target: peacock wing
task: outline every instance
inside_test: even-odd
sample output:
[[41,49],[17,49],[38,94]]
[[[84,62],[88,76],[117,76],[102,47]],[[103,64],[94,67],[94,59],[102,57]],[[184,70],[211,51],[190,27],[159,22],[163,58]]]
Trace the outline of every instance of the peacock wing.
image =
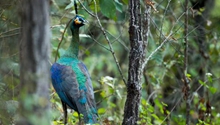
[[[79,113],[83,114],[85,123],[96,123],[97,116],[96,113],[96,109],[95,105],[94,98],[93,90],[90,78],[87,70],[84,64],[80,62],[77,67],[72,68],[71,66],[62,65],[57,63],[53,64],[51,71],[52,82],[54,87],[62,101],[64,102],[70,107]],[[81,80],[81,79],[85,79],[86,80]],[[81,76],[80,78],[77,76]]]
[[75,100],[77,100],[73,98],[69,95],[73,95],[71,96],[75,97],[79,96],[79,92],[78,85],[75,74],[70,66],[62,65],[58,63],[54,63],[51,68],[51,77],[53,86],[59,96],[62,101],[63,102],[65,103],[71,108],[78,112],[77,105],[76,107]]

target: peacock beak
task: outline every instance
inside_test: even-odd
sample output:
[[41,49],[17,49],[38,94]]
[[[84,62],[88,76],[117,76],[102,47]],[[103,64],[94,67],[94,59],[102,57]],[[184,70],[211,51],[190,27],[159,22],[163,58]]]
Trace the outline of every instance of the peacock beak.
[[83,25],[88,25],[89,23],[89,21],[85,20],[83,21]]

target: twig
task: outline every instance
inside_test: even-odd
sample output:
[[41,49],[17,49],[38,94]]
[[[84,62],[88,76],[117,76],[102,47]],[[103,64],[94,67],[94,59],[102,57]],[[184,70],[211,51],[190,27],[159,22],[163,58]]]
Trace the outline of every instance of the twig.
[[82,4],[80,0],[77,1],[80,3],[80,4],[85,10],[88,14],[94,17],[96,17],[96,15],[92,13]]
[[[193,92],[195,93],[199,91],[204,85],[202,84]],[[220,79],[220,78],[216,78],[212,79],[213,81],[218,80]],[[194,96],[193,94],[190,100],[191,103],[192,101],[194,97]],[[209,81],[207,80],[205,81],[203,82],[206,83]]]
[[170,115],[174,110],[180,102],[182,98],[183,97],[179,98],[178,102],[177,102],[173,108],[172,108],[170,112],[164,119],[161,123],[160,125],[162,125]]
[[162,48],[164,44],[168,41],[169,37],[173,34],[172,31],[170,33],[160,45],[160,46],[157,47],[146,59],[143,65],[142,64],[142,68],[143,70],[145,66],[153,55],[161,48]]
[[21,29],[21,27],[17,27],[19,28],[15,28],[4,32],[0,33],[0,36],[9,32],[10,32]]
[[[176,23],[180,21],[179,20],[183,17],[184,14],[185,16],[185,12],[179,16],[176,21],[174,25],[172,27],[170,31],[170,34],[167,36],[166,36],[161,32],[163,31],[159,29],[161,28],[159,28],[151,17],[150,18],[152,22],[156,28],[158,30],[159,30],[160,35],[166,38],[165,39],[160,45],[160,46],[157,47],[148,57],[145,61],[143,67],[141,68],[144,68],[147,64],[151,57],[167,42],[167,40],[171,39],[169,37],[175,34],[182,26],[182,24],[176,31],[172,32],[172,31],[174,28],[175,24],[178,24]],[[186,37],[189,36],[189,34],[190,34],[197,28],[194,28],[191,32],[187,32],[187,33],[184,38],[188,38]],[[187,8],[187,10],[189,9],[191,8]]]
[[107,35],[106,36],[106,32],[103,27],[98,17],[97,11],[96,2],[97,1],[93,0],[95,5],[95,12],[96,16],[95,16],[97,20],[101,30],[102,30],[104,36],[107,41],[110,48],[110,49],[115,61],[119,71],[125,85],[126,85],[126,81],[122,73],[122,71],[118,61],[115,55],[115,53],[113,49],[112,45]]
[[111,43],[107,35],[106,36],[106,32],[103,27],[98,17],[97,11],[96,2],[97,1],[93,0],[94,1],[95,9],[95,14],[91,13],[81,2],[80,0],[79,2],[88,14],[89,14],[97,19],[99,27],[103,33],[104,36],[108,43],[110,49],[110,53],[111,52],[117,66],[121,76],[125,85],[126,85],[126,81],[124,77],[120,66],[117,58],[116,57],[116,56]]
[[64,35],[69,25],[72,20],[73,19],[69,20],[69,21],[66,26],[63,33],[60,41],[57,48],[55,58],[55,62],[56,62],[58,54],[58,51],[63,40],[64,36]]
[[147,100],[147,102],[150,102],[150,100],[153,96],[154,95],[158,92],[157,91],[153,91],[149,96]]
[[163,15],[162,22],[160,30],[160,38],[161,38],[163,26],[164,18],[165,20],[165,15],[167,11],[170,4],[171,0],[169,0],[166,7]]
[[174,32],[172,32],[173,29],[175,25],[181,18],[184,14],[183,14],[178,17],[180,18],[177,18],[176,22],[173,26],[170,31],[170,33],[167,37],[161,32],[163,31],[159,29],[154,21],[153,20],[149,15],[149,17],[155,26],[157,30],[159,30],[161,36],[162,35],[164,38],[165,36],[165,40],[160,44],[161,45],[157,47],[145,60],[144,65],[142,65],[142,69],[144,69],[144,68],[147,64],[150,59],[159,49],[163,47],[163,46],[170,38],[169,37],[176,33],[181,27],[181,26]]
[[111,32],[105,31],[115,39],[112,41],[112,44],[116,41],[120,43],[128,52],[129,50],[129,49],[125,44],[125,43],[120,41],[119,38],[120,38],[122,34],[120,34],[117,38],[110,33]]
[[103,101],[108,98],[114,95],[112,94],[109,95],[104,97],[103,99],[96,103],[97,106]]
[[111,50],[103,45],[95,39],[93,37],[89,37],[98,44],[105,49],[109,51],[111,51]]
[[21,34],[19,33],[15,33],[13,34],[5,35],[0,37],[0,39],[9,37]]

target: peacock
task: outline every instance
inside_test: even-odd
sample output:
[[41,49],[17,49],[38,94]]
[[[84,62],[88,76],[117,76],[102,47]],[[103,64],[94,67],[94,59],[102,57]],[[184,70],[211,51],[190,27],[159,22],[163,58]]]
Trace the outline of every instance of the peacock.
[[85,24],[87,22],[82,16],[76,15],[70,24],[70,29],[72,33],[72,40],[69,47],[65,52],[60,58],[58,61],[53,64],[50,71],[51,73],[51,77],[53,86],[61,100],[64,111],[64,124],[68,123],[67,122],[67,106],[72,109],[76,111],[79,115],[79,121],[81,121],[80,116],[81,113],[83,115],[84,123],[88,124],[92,124],[97,123],[97,119],[98,117],[97,112],[92,83],[90,77],[90,75],[84,63],[79,60],[78,61],[79,43],[79,28]]

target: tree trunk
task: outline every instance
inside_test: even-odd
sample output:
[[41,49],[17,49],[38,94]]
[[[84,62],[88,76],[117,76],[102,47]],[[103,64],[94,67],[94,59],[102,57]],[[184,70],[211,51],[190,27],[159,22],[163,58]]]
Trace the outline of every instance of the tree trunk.
[[19,118],[16,124],[19,125],[49,125],[50,123],[49,110],[50,112],[49,99],[49,57],[50,34],[49,23],[49,5],[48,0],[21,0],[21,23],[22,31],[21,35],[20,54],[20,61],[21,65],[20,70],[20,80],[21,78],[19,101],[20,101],[20,105]]
[[141,80],[143,72],[142,66],[144,61],[145,53],[145,45],[143,40],[142,39],[141,19],[140,12],[140,1],[138,0],[131,0],[129,1],[130,21],[129,33],[130,39],[130,46],[131,48],[129,56],[129,69],[128,73],[127,92],[127,99],[125,104],[124,113],[123,125],[136,125],[138,120],[139,114],[139,108],[141,96]]

